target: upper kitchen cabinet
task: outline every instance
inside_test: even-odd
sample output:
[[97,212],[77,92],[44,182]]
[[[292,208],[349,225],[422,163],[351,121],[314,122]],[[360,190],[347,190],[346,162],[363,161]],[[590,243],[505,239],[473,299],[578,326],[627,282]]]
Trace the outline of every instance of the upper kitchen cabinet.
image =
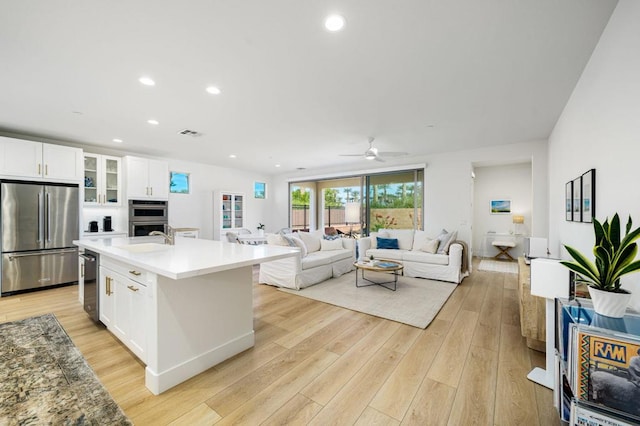
[[168,200],[169,194],[169,171],[168,162],[164,161],[128,156],[125,157],[127,198],[130,199],[151,199]]
[[117,206],[121,205],[121,186],[122,166],[121,158],[110,156],[84,153],[84,202],[85,206]]
[[8,177],[53,181],[63,181],[80,182],[83,177],[83,149],[5,137],[0,136],[0,175]]

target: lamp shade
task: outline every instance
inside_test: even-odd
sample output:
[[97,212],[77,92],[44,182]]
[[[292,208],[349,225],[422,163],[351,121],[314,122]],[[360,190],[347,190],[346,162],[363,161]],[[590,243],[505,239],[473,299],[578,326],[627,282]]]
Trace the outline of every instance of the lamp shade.
[[524,216],[522,215],[513,215],[512,218],[513,223],[516,224],[523,224],[524,222]]
[[347,202],[345,206],[345,223],[360,223],[360,202]]

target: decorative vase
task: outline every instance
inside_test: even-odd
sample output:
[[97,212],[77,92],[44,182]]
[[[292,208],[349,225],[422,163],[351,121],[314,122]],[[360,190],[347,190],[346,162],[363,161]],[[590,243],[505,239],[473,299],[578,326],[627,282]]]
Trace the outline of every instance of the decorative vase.
[[595,312],[601,315],[614,318],[622,318],[625,314],[631,296],[630,292],[622,293],[609,292],[597,289],[590,286],[588,288]]

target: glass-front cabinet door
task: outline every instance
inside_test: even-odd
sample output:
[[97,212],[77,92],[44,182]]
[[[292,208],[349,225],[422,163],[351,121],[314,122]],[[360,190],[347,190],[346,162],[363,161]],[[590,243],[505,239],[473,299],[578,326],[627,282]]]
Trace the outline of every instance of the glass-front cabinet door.
[[113,206],[120,205],[121,201],[121,158],[94,154],[84,153],[84,204],[96,206]]

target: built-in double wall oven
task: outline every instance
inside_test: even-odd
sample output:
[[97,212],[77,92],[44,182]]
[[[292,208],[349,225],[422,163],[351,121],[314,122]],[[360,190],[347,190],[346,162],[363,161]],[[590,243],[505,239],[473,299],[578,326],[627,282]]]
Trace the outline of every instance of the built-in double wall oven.
[[166,232],[168,223],[168,202],[156,200],[129,200],[129,236],[146,236],[153,231],[157,231]]

